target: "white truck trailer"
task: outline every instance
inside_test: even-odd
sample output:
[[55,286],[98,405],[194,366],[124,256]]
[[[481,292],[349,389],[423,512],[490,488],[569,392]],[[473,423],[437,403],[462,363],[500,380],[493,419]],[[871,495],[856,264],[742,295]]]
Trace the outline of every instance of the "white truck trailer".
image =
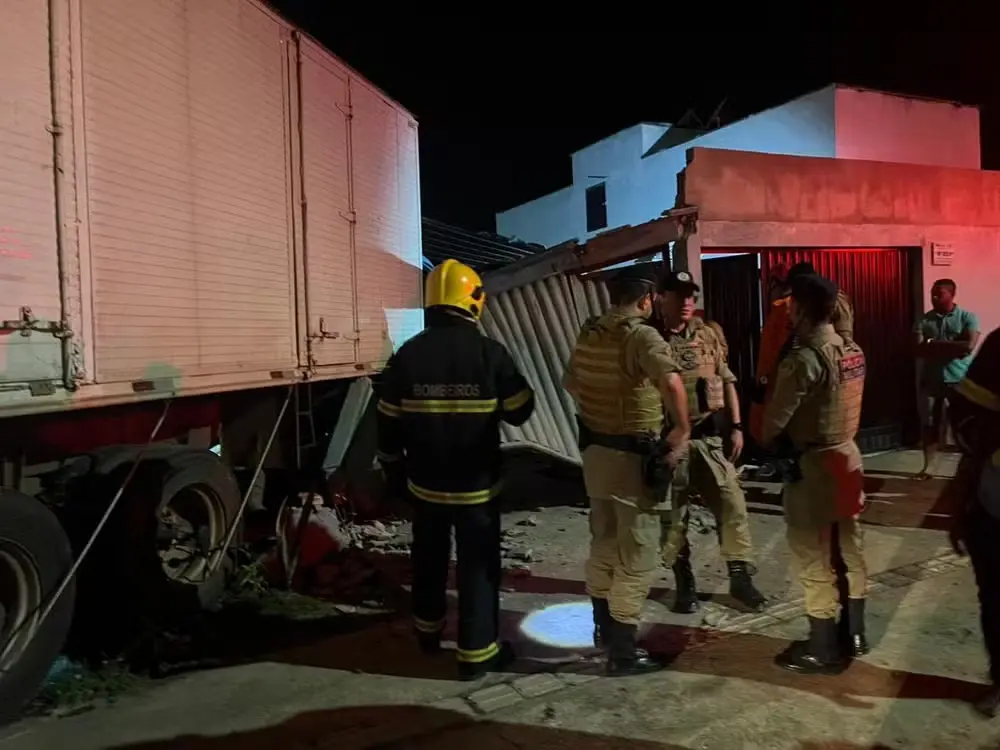
[[74,600],[83,591],[102,592],[147,622],[215,598],[248,493],[233,470],[243,466],[252,480],[261,470],[292,468],[315,437],[312,400],[379,371],[392,350],[422,327],[419,175],[416,122],[412,116],[314,41],[254,0],[5,0],[0,5],[0,661],[0,718],[9,719],[33,695],[62,646],[74,618],[116,619],[118,609]]

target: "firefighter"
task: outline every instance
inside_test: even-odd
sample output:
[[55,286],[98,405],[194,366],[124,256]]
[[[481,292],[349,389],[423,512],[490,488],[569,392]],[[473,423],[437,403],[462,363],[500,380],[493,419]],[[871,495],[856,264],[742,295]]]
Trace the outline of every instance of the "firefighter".
[[[750,610],[759,611],[766,605],[766,599],[755,587],[752,580],[752,543],[745,497],[734,465],[744,445],[736,378],[727,365],[725,340],[713,327],[694,315],[695,300],[700,289],[687,272],[680,271],[665,275],[660,286],[661,332],[681,367],[691,426],[690,446],[687,459],[679,464],[672,489],[674,500],[670,514],[664,518],[663,560],[675,574],[676,594],[673,608],[675,612],[692,613],[698,609],[696,584],[690,561],[688,534],[689,509],[692,496],[697,494],[716,516],[721,550],[729,575],[731,596]],[[726,454],[726,437],[730,448]]]
[[[685,449],[688,435],[687,403],[677,364],[665,341],[647,321],[655,305],[656,273],[634,266],[625,269],[607,283],[613,307],[603,315],[586,322],[580,333],[564,378],[564,386],[577,402],[584,479],[590,503],[591,549],[585,572],[586,586],[594,607],[595,645],[608,646],[607,673],[614,675],[635,674],[659,669],[662,665],[637,646],[637,626],[658,563],[661,513],[669,509],[669,472]],[[671,414],[673,428],[663,439],[664,403]]]
[[458,616],[457,656],[460,679],[475,679],[490,670],[500,670],[514,658],[510,644],[498,642],[499,590],[501,579],[501,523],[497,498],[501,464],[499,422],[520,426],[532,415],[535,395],[502,344],[483,336],[478,325],[487,298],[480,277],[469,267],[449,258],[429,273],[425,287],[426,328],[396,351],[383,373],[378,404],[378,455],[391,484],[404,488],[413,504],[412,589],[414,623],[420,648],[427,654],[439,651],[446,613],[446,590],[451,550],[451,533],[454,528],[457,562]]
[[[845,342],[835,331],[831,322],[836,306],[837,288],[831,281],[811,273],[797,277],[792,284],[790,315],[795,328],[796,344],[779,367],[773,397],[765,411],[762,430],[766,447],[787,439],[797,460],[784,479],[783,498],[792,563],[805,592],[805,606],[810,626],[809,640],[794,643],[777,657],[777,664],[793,672],[830,674],[842,670],[844,657],[859,656],[869,651],[863,628],[867,577],[859,515],[864,503],[862,458],[854,440],[858,429],[866,370],[865,356],[856,344]],[[843,565],[846,577],[846,599],[838,588],[836,567]]]
[[[757,360],[756,383],[754,398],[750,406],[750,434],[759,444],[762,440],[761,423],[765,407],[772,394],[778,367],[791,348],[794,330],[790,318],[790,286],[797,276],[816,273],[812,263],[803,262],[790,267],[780,292],[781,297],[771,304],[761,335]],[[835,308],[831,322],[835,330],[845,342],[852,342],[854,338],[854,314],[850,299],[842,290],[838,290]]]

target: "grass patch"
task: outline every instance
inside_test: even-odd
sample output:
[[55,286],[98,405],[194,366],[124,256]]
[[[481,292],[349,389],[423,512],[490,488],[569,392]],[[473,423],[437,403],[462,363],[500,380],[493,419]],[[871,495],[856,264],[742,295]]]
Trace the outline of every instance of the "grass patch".
[[264,617],[280,617],[292,620],[305,620],[336,616],[343,614],[341,607],[329,601],[293,592],[276,589],[271,589],[261,592],[243,592],[232,594],[227,601],[222,613],[232,606],[239,610],[247,607],[252,608],[256,615]]
[[124,663],[116,661],[107,662],[95,668],[68,662],[62,656],[39,694],[28,707],[28,715],[66,714],[89,709],[101,704],[113,703],[123,696],[135,693],[147,682],[147,678],[130,672]]

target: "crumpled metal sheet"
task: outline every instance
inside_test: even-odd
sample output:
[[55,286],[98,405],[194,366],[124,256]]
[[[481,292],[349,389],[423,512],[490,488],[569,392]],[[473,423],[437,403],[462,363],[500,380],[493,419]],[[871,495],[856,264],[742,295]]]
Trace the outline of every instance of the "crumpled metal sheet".
[[565,273],[534,281],[490,297],[482,321],[486,334],[505,345],[535,392],[536,408],[531,418],[521,428],[502,424],[502,438],[505,444],[527,444],[574,463],[580,462],[575,421],[575,404],[562,385],[562,378],[580,329],[586,320],[607,310],[610,305],[606,284],[600,279],[582,279],[575,275]]

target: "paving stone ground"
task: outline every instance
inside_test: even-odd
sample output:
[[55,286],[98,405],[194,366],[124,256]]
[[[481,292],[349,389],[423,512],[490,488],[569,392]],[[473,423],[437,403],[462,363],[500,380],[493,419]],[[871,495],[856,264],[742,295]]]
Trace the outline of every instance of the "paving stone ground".
[[[941,530],[883,521],[914,516],[904,504],[897,513],[890,508],[866,528],[872,585],[868,616],[873,652],[837,677],[800,677],[780,670],[771,661],[789,640],[805,633],[801,595],[788,574],[781,516],[755,512],[751,527],[759,555],[757,580],[773,602],[764,613],[740,613],[727,606],[725,578],[712,533],[695,539],[695,561],[701,589],[714,596],[696,616],[669,613],[671,575],[664,573],[646,609],[644,632],[650,644],[675,655],[670,669],[653,675],[619,679],[605,677],[593,649],[552,647],[527,637],[522,629],[526,616],[556,605],[586,601],[580,577],[587,518],[574,507],[538,510],[532,575],[512,578],[504,595],[502,628],[523,654],[511,673],[493,675],[477,683],[457,683],[450,653],[429,659],[416,653],[405,616],[336,635],[311,634],[310,639],[255,656],[250,662],[161,681],[142,693],[69,718],[26,721],[0,731],[0,750],[93,750],[111,748],[190,750],[342,748],[571,748],[575,750],[673,748],[792,750],[906,748],[915,750],[1000,748],[1000,723],[981,720],[969,706],[985,682],[985,658],[979,637],[975,588],[967,560],[953,555]],[[905,504],[908,498],[894,490],[887,503]]]

